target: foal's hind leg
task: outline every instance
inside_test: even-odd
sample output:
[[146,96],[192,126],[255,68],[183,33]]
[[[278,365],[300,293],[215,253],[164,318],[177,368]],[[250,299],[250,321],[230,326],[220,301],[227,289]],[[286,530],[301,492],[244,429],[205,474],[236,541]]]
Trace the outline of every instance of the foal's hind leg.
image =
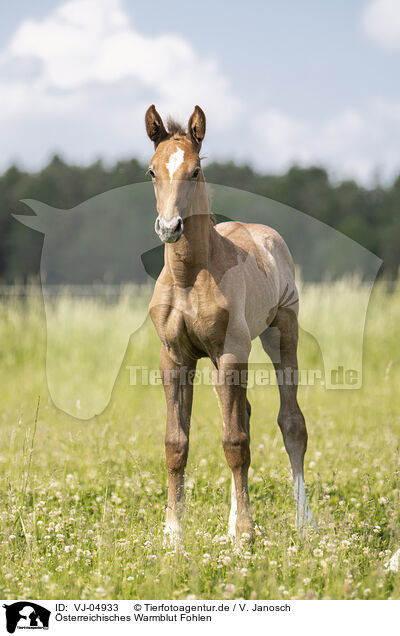
[[285,446],[288,453],[292,469],[294,482],[294,494],[296,505],[296,520],[297,526],[302,532],[307,524],[316,525],[307,501],[304,480],[304,457],[307,445],[307,433],[304,418],[297,401],[297,352],[298,330],[297,316],[293,311],[287,308],[280,308],[271,326],[279,331],[279,351],[275,349],[267,329],[260,337],[264,349],[273,361],[277,377],[280,394],[280,409],[278,417],[278,423],[281,429]]
[[[236,534],[237,510],[237,499],[234,478],[232,473],[231,486],[231,504],[229,517],[228,528],[228,535],[235,538]],[[246,426],[247,434],[250,438],[250,425],[251,407],[250,403],[246,397]]]

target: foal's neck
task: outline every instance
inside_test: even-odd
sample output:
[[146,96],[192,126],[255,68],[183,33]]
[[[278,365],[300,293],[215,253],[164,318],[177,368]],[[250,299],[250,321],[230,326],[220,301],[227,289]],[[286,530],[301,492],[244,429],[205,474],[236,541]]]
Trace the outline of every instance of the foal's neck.
[[165,245],[165,264],[177,286],[186,288],[192,286],[199,271],[208,268],[215,232],[209,207],[205,181],[201,179],[196,185],[189,214],[184,220],[184,232],[177,243],[169,243]]

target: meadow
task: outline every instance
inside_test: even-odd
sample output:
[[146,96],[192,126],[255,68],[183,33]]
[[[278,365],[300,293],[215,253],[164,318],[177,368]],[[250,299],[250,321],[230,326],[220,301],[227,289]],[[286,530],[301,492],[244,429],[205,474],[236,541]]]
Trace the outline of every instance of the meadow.
[[[66,384],[86,365],[89,382],[91,365],[107,367],[114,346],[107,325],[126,324],[140,313],[143,326],[131,337],[108,407],[98,416],[88,420],[75,419],[53,406],[46,377],[46,320],[40,287],[33,285],[25,298],[12,289],[0,294],[0,472],[0,597],[6,599],[145,599],[229,598],[264,599],[400,599],[400,573],[389,572],[384,565],[400,545],[400,396],[400,350],[398,338],[400,319],[400,283],[390,289],[381,281],[373,289],[365,326],[362,389],[353,390],[327,390],[320,384],[299,387],[299,400],[306,418],[309,440],[305,463],[308,498],[319,527],[301,540],[296,531],[289,462],[276,421],[279,403],[277,386],[258,386],[248,389],[252,405],[250,493],[257,534],[253,547],[237,550],[227,536],[230,476],[222,450],[220,412],[212,386],[196,386],[186,484],[185,541],[180,552],[163,547],[163,526],[166,502],[166,476],[163,445],[165,408],[162,386],[133,385],[128,367],[139,364],[156,370],[160,346],[154,330],[146,316],[148,289],[126,288],[116,298],[78,297],[64,291],[56,295],[48,312],[58,325],[60,361],[68,357]],[[322,285],[302,285],[301,300],[304,310],[335,325],[335,316],[346,311],[346,322],[331,335],[339,349],[351,346],[352,335],[345,326],[353,324],[349,299],[362,292],[362,285],[350,280]],[[322,369],[321,351],[313,338],[301,331],[299,345],[300,369]],[[68,327],[71,314],[82,333],[76,344]],[[209,362],[201,361],[199,367],[204,370]],[[260,365],[257,344],[254,355]],[[273,368],[265,357],[265,368]]]

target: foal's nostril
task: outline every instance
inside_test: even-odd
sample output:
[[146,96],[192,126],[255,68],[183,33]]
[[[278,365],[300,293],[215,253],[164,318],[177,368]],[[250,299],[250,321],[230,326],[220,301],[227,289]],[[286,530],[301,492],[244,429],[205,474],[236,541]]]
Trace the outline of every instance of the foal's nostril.
[[183,230],[183,220],[180,216],[179,218],[178,216],[177,225],[175,232],[181,234]]

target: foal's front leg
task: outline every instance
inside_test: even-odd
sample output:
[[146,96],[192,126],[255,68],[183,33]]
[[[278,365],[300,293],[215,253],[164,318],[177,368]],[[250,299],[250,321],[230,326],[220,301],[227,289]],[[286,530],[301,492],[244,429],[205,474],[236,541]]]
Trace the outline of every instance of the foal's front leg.
[[160,358],[160,367],[167,405],[167,417],[165,443],[166,460],[168,475],[168,500],[166,516],[166,524],[164,533],[166,541],[178,545],[182,538],[182,532],[181,523],[184,510],[184,473],[188,456],[190,420],[191,415],[193,392],[193,383],[189,381],[190,372],[195,370],[197,361],[189,361],[185,367],[177,365],[169,356],[165,348],[163,346]]
[[[249,410],[247,406],[246,393],[246,380],[247,364],[240,362],[231,354],[223,354],[218,361],[218,379],[217,388],[221,402],[223,419],[223,436],[222,441],[225,455],[233,476],[232,489],[232,505],[230,517],[230,527],[235,520],[235,526],[236,540],[246,537],[251,542],[254,537],[254,523],[251,515],[248,491],[248,471],[250,464]],[[233,528],[229,527],[232,533]]]

